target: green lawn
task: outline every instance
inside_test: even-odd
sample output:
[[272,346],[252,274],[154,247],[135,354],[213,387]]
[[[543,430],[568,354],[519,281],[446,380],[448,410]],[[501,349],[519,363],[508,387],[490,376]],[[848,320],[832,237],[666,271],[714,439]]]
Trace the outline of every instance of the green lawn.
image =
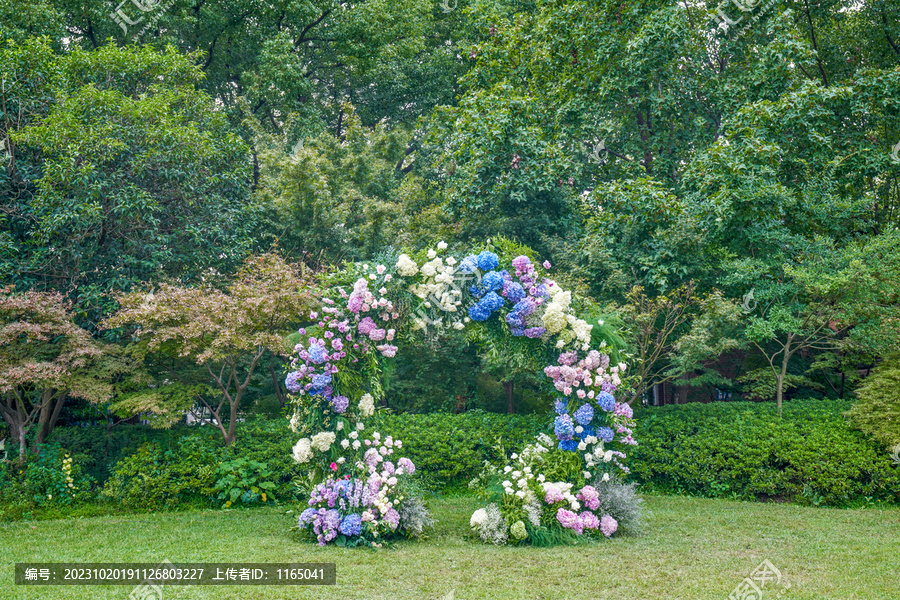
[[288,532],[294,518],[277,509],[209,511],[12,523],[0,526],[0,547],[6,563],[0,589],[0,599],[126,599],[133,588],[85,586],[27,587],[13,585],[13,562],[235,562],[337,562],[337,585],[328,587],[170,586],[163,589],[165,599],[233,598],[412,599],[648,599],[722,600],[766,558],[782,573],[782,586],[766,585],[762,598],[892,600],[900,599],[900,509],[842,510],[676,497],[650,496],[647,535],[555,549],[488,547],[468,538],[468,518],[478,504],[470,497],[436,500],[431,503],[439,525],[427,541],[376,551],[317,547]]

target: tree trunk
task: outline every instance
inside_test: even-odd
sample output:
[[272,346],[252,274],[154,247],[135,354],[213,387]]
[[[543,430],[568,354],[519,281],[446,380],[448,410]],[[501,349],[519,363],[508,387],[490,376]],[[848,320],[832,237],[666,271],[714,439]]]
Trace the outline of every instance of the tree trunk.
[[[54,405],[53,394],[45,394],[46,400],[41,409],[40,420],[38,424],[38,432],[34,444],[34,452],[39,455],[40,449],[40,444],[43,444],[54,428],[62,408],[67,398],[68,392],[63,391],[58,396]],[[53,405],[52,413],[49,407]]]
[[279,379],[277,375],[273,365],[270,365],[270,371],[274,386],[277,399],[279,400],[280,407],[282,408],[286,405],[287,400],[282,390]]
[[235,433],[237,413],[239,402],[239,395],[236,401],[230,403],[230,407],[229,424],[226,436],[225,437],[225,445],[230,446],[234,442],[236,437]]
[[505,392],[507,404],[507,408],[508,414],[514,414],[515,412],[513,399],[514,381],[503,381],[503,387]]
[[779,417],[782,417],[782,408],[784,388],[784,384],[791,355],[792,355],[791,346],[793,335],[792,333],[788,338],[787,344],[785,346],[781,369],[776,378],[777,384],[776,403]]

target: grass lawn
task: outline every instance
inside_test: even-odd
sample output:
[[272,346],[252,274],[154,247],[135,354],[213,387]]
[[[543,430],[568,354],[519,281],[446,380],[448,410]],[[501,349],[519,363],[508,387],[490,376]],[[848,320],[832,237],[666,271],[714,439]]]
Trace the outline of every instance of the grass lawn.
[[13,585],[14,562],[241,562],[336,562],[338,585],[325,587],[283,586],[164,586],[163,599],[285,598],[358,599],[547,599],[724,600],[748,574],[767,558],[782,575],[781,585],[766,584],[761,600],[824,599],[897,600],[900,596],[900,509],[841,510],[677,497],[649,496],[646,501],[650,509],[645,536],[548,549],[485,546],[468,537],[468,519],[478,503],[471,497],[434,499],[431,506],[439,524],[428,540],[376,551],[317,547],[288,532],[294,517],[278,509],[203,511],[13,523],[0,526],[0,546],[5,563],[0,584],[1,599],[127,599],[132,586],[75,586],[29,587]]

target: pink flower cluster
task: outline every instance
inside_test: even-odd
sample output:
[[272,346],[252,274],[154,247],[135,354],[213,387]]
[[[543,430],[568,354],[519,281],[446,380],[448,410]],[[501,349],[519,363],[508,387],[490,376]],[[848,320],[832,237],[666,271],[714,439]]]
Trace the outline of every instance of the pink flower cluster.
[[580,490],[576,496],[579,500],[583,501],[588,508],[596,511],[599,506],[599,495],[596,489],[593,486],[587,485]]
[[[595,350],[591,350],[585,358],[579,361],[575,351],[560,354],[557,365],[551,365],[544,368],[544,373],[553,380],[555,389],[565,395],[572,395],[573,389],[582,387],[589,388],[599,386],[602,391],[611,392],[616,388],[606,370],[609,365],[609,357]],[[578,398],[586,398],[593,399],[596,394],[596,390],[577,389]]]
[[600,530],[606,537],[610,537],[617,529],[618,525],[617,521],[611,515],[606,515],[601,518],[600,524]]
[[564,528],[571,529],[580,536],[585,529],[597,529],[601,527],[601,520],[593,513],[589,511],[583,511],[580,515],[563,508],[557,510],[557,519]]

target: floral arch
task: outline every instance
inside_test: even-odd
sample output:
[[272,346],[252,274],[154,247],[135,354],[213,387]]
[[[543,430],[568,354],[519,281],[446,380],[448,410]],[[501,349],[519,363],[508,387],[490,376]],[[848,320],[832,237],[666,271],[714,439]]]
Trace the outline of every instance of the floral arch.
[[553,426],[556,440],[544,434],[501,467],[488,468],[476,482],[488,506],[473,513],[471,525],[482,539],[496,543],[532,543],[595,532],[610,536],[615,529],[615,519],[602,513],[595,486],[616,470],[627,472],[624,449],[633,443],[630,406],[614,401],[624,364],[611,365],[598,322],[590,323],[574,314],[579,302],[549,276],[550,263],[533,260],[528,249],[502,239],[477,254],[454,256],[443,241],[427,252],[391,257],[382,264],[355,263],[331,275],[318,310],[309,314],[315,325],[300,330],[287,386],[295,401],[290,428],[303,436],[292,449],[295,461],[309,466],[309,500],[298,524],[321,544],[376,545],[395,536],[417,537],[430,521],[424,503],[416,494],[410,478],[416,467],[403,453],[402,442],[365,429],[382,395],[382,366],[399,352],[398,344],[411,336],[438,334],[445,329],[478,329],[479,335],[523,347],[542,359],[548,386],[557,396]]

